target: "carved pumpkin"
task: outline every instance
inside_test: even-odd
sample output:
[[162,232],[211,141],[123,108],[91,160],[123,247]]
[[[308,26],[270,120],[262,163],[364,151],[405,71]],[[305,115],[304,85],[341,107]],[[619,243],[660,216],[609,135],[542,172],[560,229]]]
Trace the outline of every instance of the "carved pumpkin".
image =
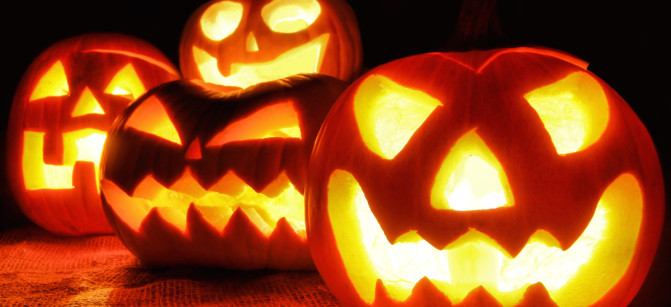
[[25,74],[15,94],[8,131],[8,171],[14,194],[21,209],[33,222],[54,233],[72,235],[112,232],[101,209],[98,184],[98,166],[107,131],[118,114],[148,89],[165,82],[179,78],[178,72],[165,56],[157,49],[146,42],[133,37],[117,34],[87,34],[61,41],[51,46],[36,58]]
[[228,86],[246,87],[260,82],[274,80],[300,73],[319,73],[329,75],[346,81],[352,79],[361,67],[362,55],[358,26],[353,12],[346,2],[341,0],[272,0],[250,1],[216,1],[207,2],[194,12],[184,28],[180,45],[180,65],[183,75],[187,78],[199,79],[206,82]]
[[164,85],[150,92],[121,115],[109,135],[103,154],[102,196],[104,209],[112,226],[125,245],[143,262],[153,265],[199,265],[243,269],[269,268],[284,269],[301,269],[313,267],[305,233],[303,189],[307,170],[307,160],[321,122],[345,86],[343,81],[323,75],[299,75],[288,78],[259,84],[247,89],[225,93],[220,89],[208,90],[212,85],[194,81],[178,81]]
[[312,154],[306,189],[307,225],[313,259],[327,285],[344,305],[406,304],[410,306],[446,304],[482,305],[583,306],[594,304],[604,306],[626,305],[637,292],[650,266],[660,236],[664,207],[662,174],[656,152],[646,129],[623,99],[605,83],[586,70],[585,63],[558,52],[532,48],[517,48],[457,53],[430,53],[397,60],[370,71],[347,89],[326,118]]

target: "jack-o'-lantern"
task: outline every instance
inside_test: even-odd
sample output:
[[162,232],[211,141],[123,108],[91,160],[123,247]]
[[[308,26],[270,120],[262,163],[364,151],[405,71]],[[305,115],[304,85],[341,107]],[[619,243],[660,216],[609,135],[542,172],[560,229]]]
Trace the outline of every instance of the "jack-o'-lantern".
[[228,86],[244,87],[261,82],[279,79],[300,73],[318,73],[332,76],[347,81],[353,78],[361,67],[362,57],[361,45],[357,22],[349,5],[344,0],[278,0],[242,1],[216,0],[205,3],[194,12],[184,28],[180,45],[180,67],[185,78],[199,79],[211,83]]
[[148,93],[121,115],[109,135],[103,153],[101,189],[104,209],[112,226],[124,244],[143,262],[150,265],[197,265],[244,269],[270,268],[283,269],[298,269],[313,268],[306,237],[303,194],[308,158],[319,127],[326,114],[346,85],[343,81],[323,75],[297,75],[289,78],[258,84],[243,90],[221,89],[200,81],[177,81],[163,85]]
[[119,34],[104,33],[82,35],[61,41],[51,46],[36,58],[25,74],[15,94],[8,131],[8,171],[14,194],[21,209],[33,222],[54,233],[72,235],[96,233],[112,233],[101,208],[98,183],[98,166],[107,131],[118,114],[147,90],[157,85],[179,78],[179,74],[167,58],[157,49],[143,40]]
[[343,304],[431,306],[440,304],[548,306],[626,305],[638,290],[650,266],[660,236],[664,207],[662,174],[654,146],[643,125],[623,99],[604,82],[585,69],[587,64],[563,53],[535,48],[513,48],[457,53],[430,53],[397,60],[371,70],[347,89],[326,118],[313,150],[306,189],[307,225],[313,259],[327,285]]

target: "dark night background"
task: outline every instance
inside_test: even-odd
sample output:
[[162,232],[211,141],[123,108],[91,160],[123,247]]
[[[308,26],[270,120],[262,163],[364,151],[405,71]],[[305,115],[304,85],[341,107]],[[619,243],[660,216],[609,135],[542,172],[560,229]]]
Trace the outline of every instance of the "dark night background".
[[[643,1],[630,2],[570,0],[566,1],[502,0],[499,4],[499,19],[503,30],[513,45],[539,45],[567,51],[590,63],[589,69],[608,83],[627,101],[647,127],[656,145],[665,175],[667,202],[665,227],[658,252],[649,275],[631,306],[654,306],[671,305],[671,248],[671,224],[669,220],[669,194],[671,161],[671,138],[664,127],[671,113],[668,71],[668,41],[671,30],[668,13],[661,6],[663,2]],[[14,92],[24,72],[35,57],[50,45],[62,39],[88,32],[118,32],[139,37],[157,46],[177,65],[179,41],[182,29],[188,17],[203,1],[188,1],[174,2],[151,0],[119,0],[103,5],[103,1],[15,1],[12,8],[2,9],[3,49],[2,103],[0,107],[0,153],[0,231],[31,224],[20,212],[11,194],[7,181],[5,161],[6,127]],[[364,55],[364,67],[371,68],[400,57],[436,50],[450,39],[462,1],[384,0],[350,0],[360,25]]]

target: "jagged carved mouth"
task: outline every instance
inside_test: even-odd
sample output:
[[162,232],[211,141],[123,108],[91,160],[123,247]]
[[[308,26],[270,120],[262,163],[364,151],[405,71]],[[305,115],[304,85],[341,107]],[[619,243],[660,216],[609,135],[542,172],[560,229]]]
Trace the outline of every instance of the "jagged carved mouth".
[[413,231],[402,235],[402,243],[390,243],[369,207],[365,196],[357,180],[348,171],[336,170],[330,176],[328,187],[328,213],[338,249],[349,279],[363,301],[373,304],[376,293],[376,284],[380,281],[391,298],[398,301],[405,301],[410,297],[417,283],[425,277],[454,304],[460,302],[474,289],[482,287],[504,306],[511,306],[520,303],[529,285],[542,283],[552,300],[560,306],[565,305],[569,299],[576,305],[591,305],[615,284],[626,271],[633,256],[641,223],[643,196],[637,179],[632,174],[622,174],[611,183],[602,195],[591,222],[577,241],[566,250],[559,249],[557,240],[545,230],[539,230],[530,237],[527,244],[517,256],[511,258],[506,251],[492,239],[476,229],[472,229],[439,251]]
[[24,144],[22,160],[22,168],[24,176],[24,183],[27,190],[54,189],[74,189],[73,177],[75,161],[88,161],[94,163],[95,176],[98,177],[98,168],[101,154],[106,135],[102,130],[90,128],[63,133],[63,138],[64,148],[62,165],[54,165],[44,163],[44,132],[24,131]]
[[231,63],[230,68],[230,75],[224,77],[219,71],[217,59],[205,51],[193,45],[193,54],[203,81],[228,86],[234,86],[245,88],[256,83],[284,78],[301,73],[315,73],[319,71],[323,60],[324,54],[329,38],[329,34],[323,34],[304,44],[284,52],[273,59],[265,62],[253,63]]
[[280,173],[274,180],[261,191],[257,192],[230,170],[206,191],[191,175],[191,170],[187,167],[180,178],[168,187],[163,186],[150,175],[146,176],[136,187],[130,196],[109,179],[102,179],[101,188],[106,199],[116,214],[134,230],[138,232],[142,223],[152,209],[156,208],[163,219],[178,228],[184,233],[186,229],[187,211],[192,205],[201,212],[206,221],[219,230],[223,230],[232,215],[238,210],[242,211],[249,219],[264,235],[269,236],[281,218],[285,218],[297,234],[305,238],[305,229],[303,195],[297,190],[284,172]]

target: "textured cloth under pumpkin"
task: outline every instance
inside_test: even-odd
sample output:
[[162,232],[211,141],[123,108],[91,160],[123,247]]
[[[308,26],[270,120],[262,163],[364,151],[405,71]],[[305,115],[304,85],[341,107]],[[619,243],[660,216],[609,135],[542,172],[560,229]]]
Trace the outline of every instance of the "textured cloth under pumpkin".
[[38,228],[34,227],[0,232],[0,306],[13,305],[198,305],[206,304],[221,305],[299,305],[336,306],[335,298],[329,293],[317,272],[237,271],[191,268],[160,269],[143,267],[115,236],[94,236],[75,238],[56,236]]

